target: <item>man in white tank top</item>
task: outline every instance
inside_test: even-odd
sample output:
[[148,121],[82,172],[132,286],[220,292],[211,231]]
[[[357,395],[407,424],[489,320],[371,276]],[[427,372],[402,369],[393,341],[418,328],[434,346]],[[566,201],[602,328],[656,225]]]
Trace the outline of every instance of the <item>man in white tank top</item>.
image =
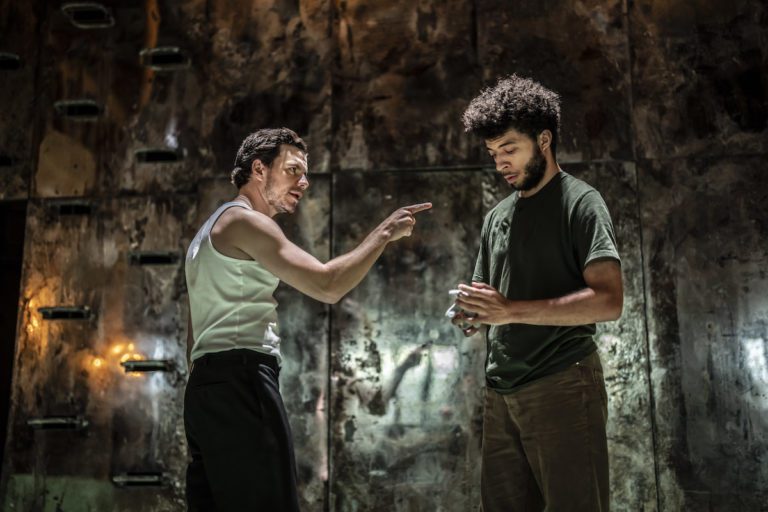
[[276,302],[272,295],[281,280],[309,296],[325,303],[336,303],[362,280],[389,242],[412,235],[416,213],[431,208],[430,202],[398,209],[373,230],[357,248],[324,264],[289,241],[272,217],[279,213],[293,213],[308,187],[307,145],[291,129],[262,129],[246,137],[237,154],[231,180],[240,192],[233,200],[221,206],[200,229],[188,249],[185,268],[190,304],[188,351],[193,364],[185,394],[184,417],[186,433],[191,459],[187,469],[187,502],[189,511],[245,512],[258,510],[288,512],[298,510],[295,463],[290,430],[279,388],[280,342],[277,327]]

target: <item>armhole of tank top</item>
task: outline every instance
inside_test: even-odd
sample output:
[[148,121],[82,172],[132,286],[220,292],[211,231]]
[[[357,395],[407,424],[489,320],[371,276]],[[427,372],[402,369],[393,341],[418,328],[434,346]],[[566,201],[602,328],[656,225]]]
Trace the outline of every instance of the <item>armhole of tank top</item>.
[[231,208],[236,207],[240,207],[248,209],[247,205],[244,204],[237,201],[232,201],[222,205],[218,214],[216,214],[211,223],[204,238],[204,242],[208,243],[214,255],[227,261],[246,263],[253,260],[241,259],[228,256],[220,252],[213,243],[211,236],[211,232],[216,223],[225,212]]

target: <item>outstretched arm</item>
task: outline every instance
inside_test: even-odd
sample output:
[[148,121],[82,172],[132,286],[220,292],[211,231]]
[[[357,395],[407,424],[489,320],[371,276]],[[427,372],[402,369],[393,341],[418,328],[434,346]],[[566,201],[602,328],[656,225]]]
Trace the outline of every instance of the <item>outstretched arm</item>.
[[278,225],[268,216],[255,212],[247,212],[238,216],[232,227],[236,247],[263,265],[269,272],[306,295],[326,303],[335,303],[360,283],[389,242],[411,235],[415,222],[414,214],[431,208],[430,202],[398,209],[373,230],[355,249],[326,263],[320,261],[288,240]]

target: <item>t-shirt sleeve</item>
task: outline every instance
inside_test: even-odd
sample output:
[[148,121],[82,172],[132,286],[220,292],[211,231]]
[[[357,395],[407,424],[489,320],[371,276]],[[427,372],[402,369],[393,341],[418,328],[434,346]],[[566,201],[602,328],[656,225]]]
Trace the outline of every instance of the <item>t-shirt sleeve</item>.
[[604,258],[616,259],[620,263],[620,258],[617,247],[615,234],[609,211],[601,195],[596,190],[591,190],[584,195],[577,205],[574,214],[573,232],[575,243],[576,257],[582,270],[593,260]]
[[472,278],[472,282],[481,282],[489,284],[489,272],[488,241],[489,221],[490,215],[487,215],[484,220],[481,232],[480,243],[474,271]]

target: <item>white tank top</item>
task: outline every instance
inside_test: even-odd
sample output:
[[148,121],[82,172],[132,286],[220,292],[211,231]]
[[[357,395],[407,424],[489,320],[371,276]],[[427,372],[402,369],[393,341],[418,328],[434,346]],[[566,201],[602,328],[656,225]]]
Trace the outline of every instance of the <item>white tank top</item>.
[[279,279],[269,272],[258,261],[233,258],[222,254],[214,248],[210,235],[212,227],[223,212],[232,207],[250,208],[244,203],[234,201],[223,204],[206,222],[195,236],[187,252],[185,270],[186,281],[189,295],[192,330],[194,342],[191,354],[192,361],[207,353],[246,348],[276,356],[279,364],[281,360],[277,322],[277,301],[272,296],[279,283]]

